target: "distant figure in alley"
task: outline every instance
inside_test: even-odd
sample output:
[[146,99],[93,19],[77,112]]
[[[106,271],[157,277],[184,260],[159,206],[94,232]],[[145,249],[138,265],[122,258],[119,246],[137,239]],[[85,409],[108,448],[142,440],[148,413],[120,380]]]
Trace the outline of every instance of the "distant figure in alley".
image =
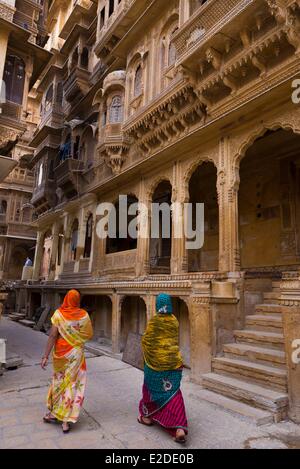
[[148,426],[158,423],[168,431],[177,443],[185,443],[188,431],[187,426],[187,421],[184,402],[180,388],[182,376],[183,362],[179,348],[179,324],[176,318],[172,313],[173,311],[171,297],[166,294],[161,294],[157,296],[156,305],[156,316],[149,321],[147,328],[142,340],[142,345],[145,364],[144,369],[144,375],[143,396],[139,407],[140,415],[138,418],[139,423]]
[[86,382],[86,363],[84,353],[84,346],[85,342],[92,338],[93,332],[92,325],[88,313],[84,310],[80,308],[80,295],[78,291],[74,290],[70,290],[65,297],[62,306],[56,310],[51,319],[52,323],[52,327],[41,364],[43,370],[47,366],[50,353],[53,348],[53,362],[54,372],[51,386],[48,393],[47,404],[50,413],[45,415],[43,419],[45,423],[51,423],[62,422],[62,428],[64,433],[70,432],[70,423],[75,423],[78,419],[83,402]]

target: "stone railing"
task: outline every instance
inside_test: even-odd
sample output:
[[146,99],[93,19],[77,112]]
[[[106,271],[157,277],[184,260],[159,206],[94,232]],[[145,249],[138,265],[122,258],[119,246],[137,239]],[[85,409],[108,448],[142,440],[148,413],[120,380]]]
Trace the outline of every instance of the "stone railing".
[[80,259],[79,264],[79,273],[88,272],[89,272],[89,269],[90,259],[88,258],[84,259]]
[[9,101],[4,102],[1,107],[2,111],[1,115],[10,119],[20,121],[22,113],[22,106],[19,104],[14,103]]
[[135,269],[137,254],[137,250],[128,251],[119,253],[107,254],[105,257],[103,271],[104,274],[108,274],[112,273],[117,274],[123,274],[129,271],[134,271]]
[[0,18],[4,19],[4,20],[12,22],[15,11],[15,0],[1,0],[0,3]]
[[116,22],[122,18],[124,14],[126,14],[129,9],[136,1],[137,0],[122,0],[117,7],[113,13],[108,19],[107,21],[99,31],[97,41],[101,42],[104,37],[114,25]]
[[228,23],[250,5],[254,3],[254,0],[227,0],[226,2],[218,0],[210,0],[197,10],[192,16],[178,31],[174,36],[174,43],[177,50],[177,60],[180,64],[186,55],[189,55],[203,43],[204,43],[211,37],[217,33]]

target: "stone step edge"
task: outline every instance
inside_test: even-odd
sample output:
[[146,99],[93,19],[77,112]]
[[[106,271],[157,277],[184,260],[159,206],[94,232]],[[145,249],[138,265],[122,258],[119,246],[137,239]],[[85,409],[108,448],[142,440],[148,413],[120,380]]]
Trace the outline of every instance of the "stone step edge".
[[287,371],[283,369],[278,368],[265,365],[259,364],[255,362],[250,362],[243,360],[227,358],[228,357],[218,357],[213,359],[213,363],[222,363],[222,364],[234,367],[240,367],[246,369],[250,371],[254,371],[260,374],[264,374],[276,376],[278,378],[287,378]]
[[[284,364],[286,364],[286,359],[285,352],[277,349],[273,349],[264,347],[257,345],[252,345],[249,343],[233,343],[229,344],[224,344],[223,349],[224,353],[229,353],[234,354],[234,350],[243,350],[244,353],[240,353],[236,353],[237,356],[244,356],[245,353],[246,357],[248,352],[250,354],[252,353],[257,355],[262,354],[266,355],[273,359],[280,358],[284,360]],[[261,359],[264,360],[264,358]]]
[[195,398],[198,400],[201,399],[209,403],[215,407],[221,409],[226,412],[243,420],[249,421],[254,423],[258,426],[267,425],[265,424],[274,423],[274,417],[272,413],[265,410],[254,407],[239,401],[235,399],[230,398],[207,389],[201,389]]
[[[265,388],[257,384],[254,384],[237,379],[215,373],[209,373],[202,376],[202,384],[204,388],[208,389],[221,394],[225,393],[226,397],[239,400],[242,398],[247,401],[247,405],[251,405],[276,413],[287,407],[288,397],[286,393]],[[214,385],[218,386],[216,391]],[[219,386],[223,386],[221,390]],[[212,386],[215,389],[211,389]]]

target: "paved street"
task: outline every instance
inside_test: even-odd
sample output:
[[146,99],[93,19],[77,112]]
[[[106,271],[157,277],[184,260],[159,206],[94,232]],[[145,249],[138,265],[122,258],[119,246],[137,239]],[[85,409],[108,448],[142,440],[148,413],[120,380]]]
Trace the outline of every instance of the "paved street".
[[[104,356],[98,357],[88,354],[88,383],[83,413],[78,423],[69,434],[63,436],[60,425],[47,425],[42,422],[42,417],[45,412],[45,400],[51,372],[51,365],[46,372],[39,367],[39,360],[48,336],[3,318],[0,324],[0,337],[8,340],[9,348],[20,355],[24,361],[24,366],[14,371],[7,371],[0,379],[0,448],[96,448],[115,449],[136,448],[169,449],[178,447],[163,430],[157,427],[146,428],[136,423],[137,410],[143,377],[142,372],[118,360]],[[289,422],[258,427],[253,423],[221,410],[213,405],[199,399],[198,395],[200,387],[190,382],[186,373],[183,386],[190,428],[190,433],[187,448],[300,448],[300,427]]]

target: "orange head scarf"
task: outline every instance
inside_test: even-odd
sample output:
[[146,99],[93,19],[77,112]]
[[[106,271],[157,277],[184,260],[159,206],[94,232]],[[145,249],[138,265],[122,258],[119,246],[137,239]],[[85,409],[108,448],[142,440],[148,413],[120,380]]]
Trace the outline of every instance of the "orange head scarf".
[[64,299],[63,303],[59,309],[60,312],[66,320],[79,320],[87,314],[86,311],[80,308],[80,293],[76,290],[70,290],[66,295]]

